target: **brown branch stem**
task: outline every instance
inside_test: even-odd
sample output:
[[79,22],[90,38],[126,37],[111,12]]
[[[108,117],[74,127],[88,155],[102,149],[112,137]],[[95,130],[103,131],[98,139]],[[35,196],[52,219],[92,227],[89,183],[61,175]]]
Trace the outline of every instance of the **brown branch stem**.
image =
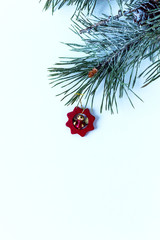
[[136,9],[134,9],[127,11],[123,11],[123,12],[120,10],[119,10],[117,15],[113,16],[108,16],[108,18],[106,19],[101,20],[97,22],[97,23],[90,26],[84,29],[80,30],[80,34],[85,33],[91,31],[91,30],[96,28],[100,26],[106,26],[108,22],[112,19],[112,20],[116,20],[123,16],[126,16],[131,13],[136,11]]

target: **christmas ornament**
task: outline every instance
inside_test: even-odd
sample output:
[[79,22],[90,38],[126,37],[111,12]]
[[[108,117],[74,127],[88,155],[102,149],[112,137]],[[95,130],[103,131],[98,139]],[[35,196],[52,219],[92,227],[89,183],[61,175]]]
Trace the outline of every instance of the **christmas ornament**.
[[66,126],[70,128],[71,132],[71,134],[78,134],[82,137],[83,137],[87,134],[86,133],[94,129],[93,123],[95,119],[96,118],[92,115],[91,114],[88,108],[84,109],[77,106],[78,107],[75,107],[73,111],[68,113],[67,116],[68,116],[68,120],[66,124]]

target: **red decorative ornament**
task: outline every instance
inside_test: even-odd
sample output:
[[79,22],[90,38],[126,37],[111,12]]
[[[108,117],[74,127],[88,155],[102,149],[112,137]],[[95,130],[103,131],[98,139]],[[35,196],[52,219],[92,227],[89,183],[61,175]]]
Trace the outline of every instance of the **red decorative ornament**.
[[68,113],[67,116],[68,116],[68,120],[66,124],[66,126],[70,128],[71,130],[71,134],[78,134],[82,137],[84,137],[88,131],[90,131],[94,129],[93,123],[95,119],[95,118],[90,112],[88,108],[84,109],[77,107],[75,107],[73,111]]

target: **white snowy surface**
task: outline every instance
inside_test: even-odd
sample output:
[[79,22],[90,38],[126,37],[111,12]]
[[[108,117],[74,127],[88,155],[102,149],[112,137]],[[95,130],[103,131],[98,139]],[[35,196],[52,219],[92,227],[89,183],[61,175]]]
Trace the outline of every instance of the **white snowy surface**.
[[[131,107],[126,98],[119,101],[119,114],[112,115],[106,112],[99,114],[99,104],[101,97],[101,92],[98,93],[93,113],[96,117],[96,129],[83,138],[78,135],[71,135],[69,129],[65,125],[67,118],[66,114],[72,110],[74,106],[65,107],[64,102],[60,102],[60,98],[55,97],[57,89],[52,89],[49,84],[47,68],[54,65],[60,56],[71,55],[69,48],[59,42],[76,42],[78,38],[69,29],[71,23],[70,18],[73,12],[74,7],[65,7],[52,16],[50,11],[42,12],[43,4],[32,0],[23,1],[19,0],[1,1],[0,16],[1,25],[0,30],[0,125],[0,240],[120,240],[160,240],[160,234],[160,139],[160,81],[156,82],[144,89],[140,88],[141,84],[137,84],[135,91],[143,99],[144,104],[134,97],[135,110]],[[97,11],[104,10],[104,2]],[[144,82],[141,78],[140,83]]]

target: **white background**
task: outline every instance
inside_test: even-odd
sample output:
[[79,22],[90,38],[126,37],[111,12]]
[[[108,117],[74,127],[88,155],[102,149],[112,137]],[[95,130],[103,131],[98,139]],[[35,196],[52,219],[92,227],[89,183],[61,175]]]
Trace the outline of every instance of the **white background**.
[[[135,91],[144,100],[144,104],[134,97],[135,110],[131,107],[126,98],[119,101],[119,114],[112,115],[106,112],[99,114],[99,106],[101,94],[99,91],[93,113],[96,117],[96,129],[83,138],[77,135],[71,135],[69,129],[65,125],[67,119],[66,115],[74,106],[65,107],[59,98],[55,97],[57,89],[52,89],[49,84],[47,68],[53,66],[60,56],[66,56],[70,54],[68,48],[59,42],[77,42],[77,37],[68,29],[71,23],[70,18],[74,10],[74,7],[65,7],[52,16],[50,11],[42,11],[44,2],[40,4],[36,1],[9,0],[1,1],[0,14],[0,115],[0,240],[120,240],[160,240],[160,148],[159,144],[160,126],[160,83],[157,81],[145,89],[139,88],[144,79],[140,79]],[[104,7],[104,3],[99,5],[98,12]]]

